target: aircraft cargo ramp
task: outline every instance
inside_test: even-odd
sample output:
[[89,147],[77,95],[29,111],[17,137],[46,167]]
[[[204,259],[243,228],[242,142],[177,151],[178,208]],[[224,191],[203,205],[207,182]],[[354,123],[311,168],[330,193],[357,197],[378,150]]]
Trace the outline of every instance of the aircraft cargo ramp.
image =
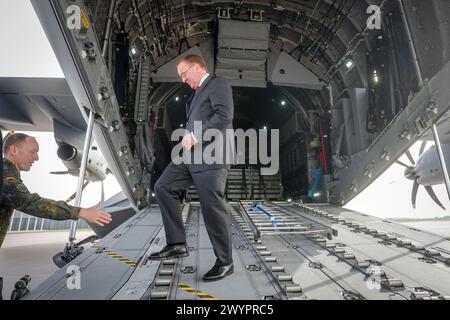
[[[139,212],[114,231],[94,244],[69,265],[61,269],[22,299],[64,300],[69,299],[122,300],[175,299],[192,300],[326,299],[330,300],[359,299],[375,300],[446,299],[450,296],[450,244],[449,239],[395,223],[329,205],[310,205],[294,203],[259,201],[229,202],[229,208],[232,219],[233,254],[235,272],[230,276],[218,282],[203,282],[202,277],[214,263],[215,257],[204,224],[199,204],[194,202],[184,204],[183,213],[190,256],[174,260],[154,261],[146,259],[150,253],[161,249],[165,244],[164,230],[158,206],[151,206]],[[79,270],[79,288],[70,287],[73,275],[67,274],[67,270]]]

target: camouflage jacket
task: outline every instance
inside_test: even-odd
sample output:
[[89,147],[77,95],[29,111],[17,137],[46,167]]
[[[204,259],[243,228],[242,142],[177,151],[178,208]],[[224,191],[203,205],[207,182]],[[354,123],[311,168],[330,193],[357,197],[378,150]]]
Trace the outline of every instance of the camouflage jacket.
[[0,203],[0,248],[2,244],[8,229],[11,217],[14,209],[33,216],[55,220],[77,220],[78,218],[80,209],[69,205],[63,201],[56,201],[43,198],[35,193],[31,194],[22,181],[19,172],[13,164],[9,160],[4,160],[3,164],[4,174],[4,179],[3,196]]

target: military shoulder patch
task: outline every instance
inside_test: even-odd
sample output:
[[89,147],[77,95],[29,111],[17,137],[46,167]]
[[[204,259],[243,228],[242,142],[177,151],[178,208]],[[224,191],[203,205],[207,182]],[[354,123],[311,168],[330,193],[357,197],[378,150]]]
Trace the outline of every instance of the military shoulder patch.
[[19,183],[15,185],[16,189],[21,192],[24,193],[29,193],[28,189],[21,183]]

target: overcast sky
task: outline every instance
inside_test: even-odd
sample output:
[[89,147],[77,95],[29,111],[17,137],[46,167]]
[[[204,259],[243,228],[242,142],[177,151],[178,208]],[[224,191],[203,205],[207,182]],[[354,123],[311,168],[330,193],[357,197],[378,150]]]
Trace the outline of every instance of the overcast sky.
[[0,39],[1,43],[0,58],[0,76],[23,77],[56,77],[63,78],[64,76],[39,21],[29,0],[0,0],[0,10],[1,14],[0,25]]
[[[2,49],[0,53],[0,77],[53,77],[64,78],[64,75],[29,0],[0,0],[0,11],[2,15],[0,22],[0,41]],[[76,191],[77,183],[77,178],[69,175],[50,175],[49,171],[63,171],[68,170],[56,156],[57,146],[52,133],[32,132],[26,133],[35,136],[40,146],[39,159],[29,172],[22,173],[22,177],[29,190],[37,193],[44,197],[60,200],[65,200]],[[101,183],[90,183],[83,194],[82,206],[86,207],[97,204],[101,198]],[[112,196],[121,190],[116,180],[111,174],[105,181],[105,198]]]
[[[40,24],[28,0],[0,0],[0,10],[3,14],[0,23],[0,42],[2,46],[0,53],[0,77],[64,77]],[[416,211],[411,207],[411,196],[412,182],[403,178],[404,167],[394,164],[368,188],[345,207],[382,218],[429,218],[446,216],[447,212],[439,208],[428,196],[425,190],[421,187],[418,194]],[[68,176],[51,176],[49,171],[65,170],[64,164],[56,158],[56,145],[52,133],[33,133],[40,144],[40,161],[33,167],[31,172],[23,174],[24,180],[30,190],[48,198],[65,199],[76,190],[77,178]],[[100,184],[96,183],[87,188],[83,200],[83,206],[93,205],[100,200]],[[107,198],[121,190],[113,177],[109,176],[106,182],[105,190]],[[448,209],[450,206],[444,185],[434,187],[438,197]],[[415,145],[411,150],[414,157],[418,155],[419,145]],[[409,163],[405,156],[401,159],[404,163]]]

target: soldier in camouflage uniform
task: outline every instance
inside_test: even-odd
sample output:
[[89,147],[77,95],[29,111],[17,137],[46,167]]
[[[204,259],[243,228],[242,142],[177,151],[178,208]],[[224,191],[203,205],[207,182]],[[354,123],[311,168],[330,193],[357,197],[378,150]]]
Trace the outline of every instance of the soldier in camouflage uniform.
[[29,171],[33,163],[39,159],[38,156],[39,146],[35,138],[22,134],[17,133],[7,137],[4,142],[4,159],[3,163],[4,177],[3,197],[0,201],[0,248],[2,244],[8,229],[9,223],[14,209],[33,216],[55,220],[76,220],[80,218],[90,223],[103,226],[111,221],[111,216],[100,210],[98,205],[87,209],[70,206],[65,201],[56,201],[43,198],[35,193],[30,193],[22,181],[20,175],[20,171]]

